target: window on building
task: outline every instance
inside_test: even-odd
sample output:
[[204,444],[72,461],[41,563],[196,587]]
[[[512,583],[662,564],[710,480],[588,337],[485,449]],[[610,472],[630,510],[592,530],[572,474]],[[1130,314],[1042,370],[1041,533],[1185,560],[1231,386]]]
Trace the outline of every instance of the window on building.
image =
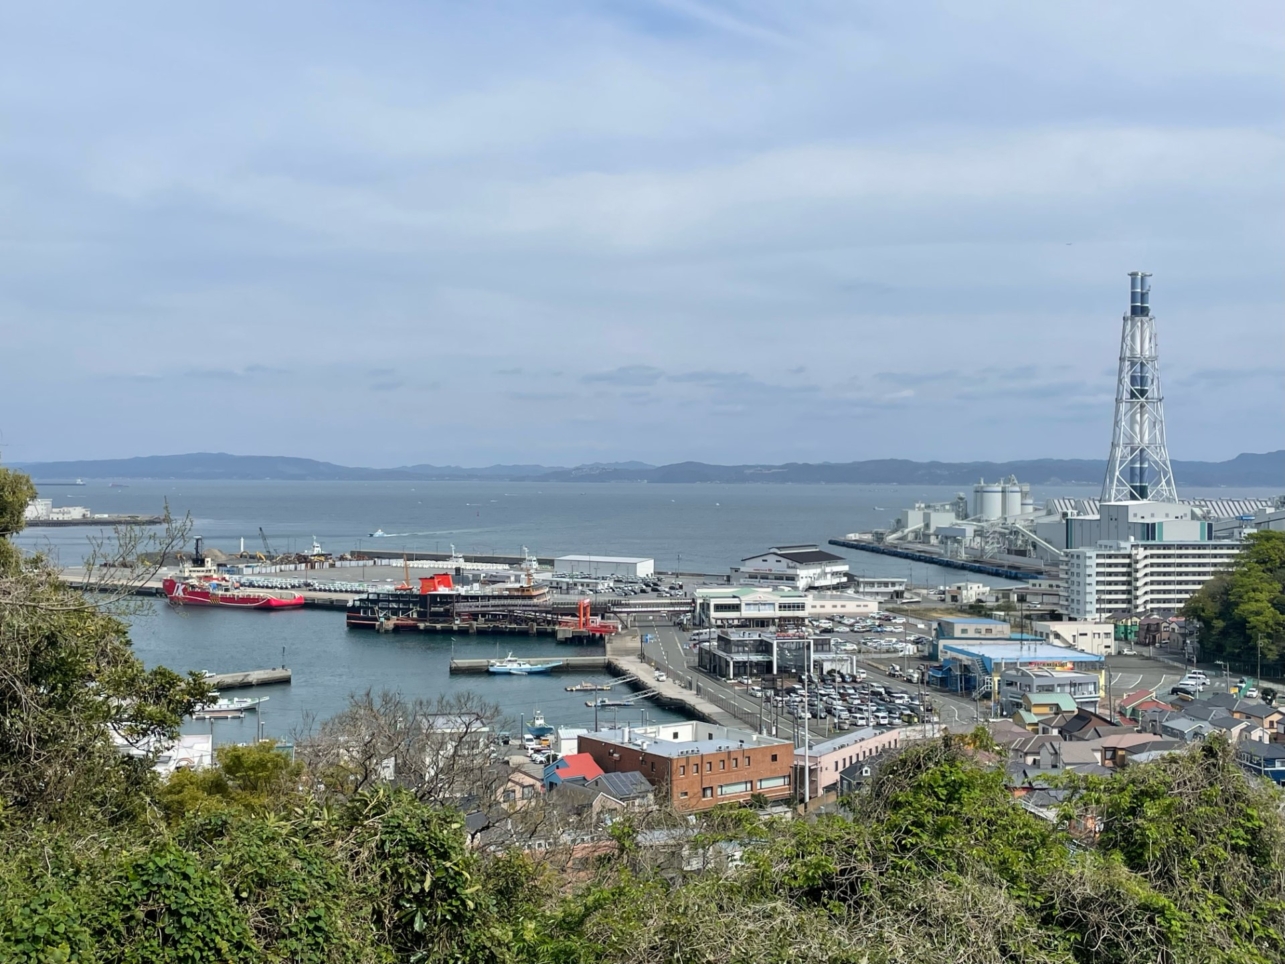
[[522,788],[522,799],[532,799],[535,795],[535,787],[531,785],[524,785]]
[[686,791],[680,791],[679,795],[680,799],[686,799],[688,796],[688,792]]
[[707,773],[712,772],[712,762],[706,762],[705,767]]
[[771,762],[778,762],[778,756],[776,753],[772,753],[770,758]]
[[751,758],[747,755],[744,759],[744,764],[747,768],[751,766]]
[[748,793],[752,790],[752,783],[748,781],[719,785],[718,792],[720,796]]
[[687,765],[683,764],[679,766],[679,776],[686,776],[686,766]]
[[774,776],[758,780],[758,790],[765,790],[787,786],[789,782],[788,776]]
[[726,760],[719,760],[719,770],[726,770]]
[[650,766],[650,772],[654,773],[655,771],[655,763],[651,761]]
[[713,787],[704,787],[702,790],[702,797],[707,799],[713,796]]
[[516,792],[512,789],[506,789],[503,794],[503,798],[504,802],[509,803],[516,801]]

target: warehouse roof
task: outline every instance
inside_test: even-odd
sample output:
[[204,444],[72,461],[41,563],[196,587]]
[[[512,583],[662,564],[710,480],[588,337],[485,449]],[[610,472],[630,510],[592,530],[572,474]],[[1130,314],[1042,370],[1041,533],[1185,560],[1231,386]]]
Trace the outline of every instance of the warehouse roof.
[[947,642],[943,640],[941,646],[943,656],[951,655],[967,658],[975,657],[981,659],[986,672],[991,672],[997,663],[1012,664],[1087,663],[1100,664],[1104,662],[1103,657],[1067,647],[1041,642],[990,640],[975,642],[958,638]]
[[799,563],[832,562],[845,562],[844,557],[822,550],[817,545],[800,545],[796,546],[780,546],[770,547],[766,552],[743,558],[744,561],[773,553],[791,561]]
[[569,554],[556,557],[555,562],[565,561],[630,564],[654,563],[654,559],[646,557],[627,557],[585,554]]

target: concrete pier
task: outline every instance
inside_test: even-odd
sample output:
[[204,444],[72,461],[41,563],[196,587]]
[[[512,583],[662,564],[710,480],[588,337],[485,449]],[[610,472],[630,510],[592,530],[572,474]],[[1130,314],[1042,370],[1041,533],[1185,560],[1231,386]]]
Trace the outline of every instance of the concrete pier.
[[292,671],[285,667],[256,670],[235,673],[211,674],[206,677],[207,682],[214,688],[221,691],[223,690],[273,684],[290,683],[292,679]]
[[[597,673],[606,672],[612,669],[606,657],[602,656],[587,657],[577,656],[560,659],[529,659],[530,664],[538,666],[556,663],[549,672],[560,673],[566,672],[575,673]],[[487,673],[490,659],[451,659],[450,675]]]

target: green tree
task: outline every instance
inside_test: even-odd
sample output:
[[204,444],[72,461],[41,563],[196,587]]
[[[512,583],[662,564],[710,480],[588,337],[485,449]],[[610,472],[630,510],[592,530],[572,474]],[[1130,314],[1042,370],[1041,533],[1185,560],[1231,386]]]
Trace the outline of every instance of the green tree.
[[[38,556],[23,561],[7,539],[0,539],[0,730],[0,808],[45,814],[103,815],[118,818],[137,809],[147,798],[139,791],[152,780],[148,755],[176,736],[180,722],[210,690],[195,674],[187,679],[163,667],[147,671],[132,652],[125,625],[84,594],[63,586],[54,570]],[[12,530],[33,490],[27,477],[0,469],[0,524]]]
[[1273,663],[1285,656],[1285,532],[1265,531],[1249,534],[1242,551],[1228,571],[1218,574],[1189,599],[1183,609],[1183,615],[1193,621],[1199,629],[1202,650],[1205,655],[1248,663],[1256,661],[1260,644],[1263,662]]

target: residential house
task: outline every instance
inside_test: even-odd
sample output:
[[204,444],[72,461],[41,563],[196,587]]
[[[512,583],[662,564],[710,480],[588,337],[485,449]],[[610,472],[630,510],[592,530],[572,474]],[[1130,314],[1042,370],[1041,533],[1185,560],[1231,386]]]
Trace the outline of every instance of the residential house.
[[1247,741],[1237,745],[1236,750],[1237,761],[1246,771],[1254,775],[1265,777],[1280,785],[1285,786],[1285,746],[1275,743],[1263,743]]
[[1149,733],[1133,733],[1122,728],[1119,733],[1086,742],[1085,744],[1093,749],[1100,764],[1108,768],[1116,768],[1132,758],[1135,753],[1143,752],[1162,738],[1157,735]]
[[1216,729],[1208,721],[1193,719],[1189,716],[1181,715],[1164,721],[1159,727],[1159,735],[1166,737],[1191,742],[1202,739]]
[[651,783],[640,773],[631,771],[604,773],[588,781],[585,786],[590,790],[605,794],[626,807],[637,809],[650,809],[655,803],[655,790]]
[[545,789],[550,790],[567,783],[576,783],[583,785],[596,778],[602,776],[603,771],[589,753],[579,752],[561,758],[545,767],[542,775]]
[[1207,721],[1214,729],[1223,733],[1231,743],[1250,741],[1265,743],[1270,742],[1270,734],[1251,719],[1237,719],[1229,715],[1215,716]]

